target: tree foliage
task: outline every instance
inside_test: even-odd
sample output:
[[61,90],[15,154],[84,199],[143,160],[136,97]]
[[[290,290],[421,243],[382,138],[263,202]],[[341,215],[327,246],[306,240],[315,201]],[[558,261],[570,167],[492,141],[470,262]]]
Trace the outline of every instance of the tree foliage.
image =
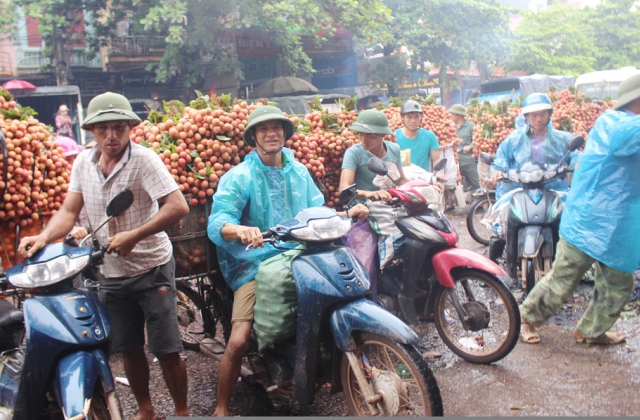
[[[403,46],[407,48],[413,69],[423,69],[427,61],[444,72],[447,68],[456,69],[469,69],[473,60],[481,67],[491,67],[502,62],[508,54],[510,44],[509,11],[494,0],[384,0],[385,5],[392,11],[394,21],[372,33],[370,46],[371,52],[381,52],[388,56],[397,51]],[[394,90],[394,80],[389,80],[390,91]]]
[[636,0],[604,0],[593,9],[588,9],[585,18],[585,24],[589,27],[597,49],[596,60],[594,66],[597,70],[616,69],[630,65],[640,67],[640,2]]
[[515,31],[515,49],[508,68],[512,70],[523,70],[529,74],[536,73],[555,75],[577,75],[595,70],[597,65],[596,59],[598,52],[592,29],[587,25],[589,12],[587,9],[582,9],[561,5],[556,5],[547,10],[536,13],[530,12],[525,13],[522,20]]
[[312,72],[311,60],[302,49],[300,37],[306,35],[316,38],[319,43],[339,26],[358,35],[364,35],[368,27],[372,29],[388,19],[388,12],[378,0],[282,0],[276,1],[254,0],[238,0],[233,2],[218,0],[205,1],[197,0],[113,0],[111,13],[96,24],[96,33],[104,44],[113,33],[114,24],[128,15],[137,34],[164,37],[166,48],[164,55],[155,68],[159,80],[165,80],[179,73],[184,78],[186,86],[191,86],[203,78],[208,66],[213,67],[217,73],[232,72],[242,76],[233,45],[216,43],[217,35],[224,31],[252,28],[261,30],[280,50],[280,57],[289,73],[294,74],[299,71]]

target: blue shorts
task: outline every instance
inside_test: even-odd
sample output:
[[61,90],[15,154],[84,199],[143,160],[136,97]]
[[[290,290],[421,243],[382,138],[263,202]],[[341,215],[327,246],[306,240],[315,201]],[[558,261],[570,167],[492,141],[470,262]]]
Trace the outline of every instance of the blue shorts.
[[99,275],[100,287],[99,296],[108,313],[112,323],[112,352],[117,353],[126,352],[145,345],[145,323],[149,352],[156,354],[166,354],[182,351],[183,347],[179,330],[176,311],[175,262],[173,258],[167,263],[157,267],[144,274],[128,278],[105,278]]

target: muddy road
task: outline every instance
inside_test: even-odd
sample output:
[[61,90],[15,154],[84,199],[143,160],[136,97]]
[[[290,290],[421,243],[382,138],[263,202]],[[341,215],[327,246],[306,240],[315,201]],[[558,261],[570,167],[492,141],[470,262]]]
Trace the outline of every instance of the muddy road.
[[[640,319],[638,302],[630,303],[612,329],[627,334],[627,343],[612,347],[575,344],[571,334],[593,291],[592,285],[582,284],[559,314],[539,329],[541,343],[532,345],[519,342],[511,354],[495,364],[486,366],[467,363],[452,353],[442,342],[432,324],[423,324],[416,330],[421,337],[420,351],[429,357],[428,361],[437,378],[444,402],[444,411],[446,416],[637,416],[640,410]],[[233,415],[248,416],[347,416],[347,410],[341,395],[330,396],[326,387],[317,394],[315,404],[309,407],[298,407],[285,395],[276,392],[267,394],[263,389],[239,381],[235,388],[231,408]],[[215,394],[218,363],[197,352],[185,351],[183,355],[189,374],[189,406],[192,416],[211,416],[215,407]],[[153,403],[159,416],[173,415],[173,405],[162,379],[160,368],[151,355],[147,355],[151,365]],[[467,233],[463,214],[450,216],[461,237],[460,245],[485,255],[488,248],[474,242]],[[128,387],[117,383],[117,391],[126,419],[137,415],[135,401]],[[110,359],[114,375],[124,377],[121,358],[117,354]]]

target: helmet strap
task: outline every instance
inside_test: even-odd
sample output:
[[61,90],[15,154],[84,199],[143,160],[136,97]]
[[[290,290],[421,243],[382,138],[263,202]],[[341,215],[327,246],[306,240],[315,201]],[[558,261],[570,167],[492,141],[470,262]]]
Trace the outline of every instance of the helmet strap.
[[256,147],[261,154],[269,156],[269,155],[273,155],[281,152],[284,146],[285,145],[280,146],[277,150],[269,152],[262,148],[256,140]]

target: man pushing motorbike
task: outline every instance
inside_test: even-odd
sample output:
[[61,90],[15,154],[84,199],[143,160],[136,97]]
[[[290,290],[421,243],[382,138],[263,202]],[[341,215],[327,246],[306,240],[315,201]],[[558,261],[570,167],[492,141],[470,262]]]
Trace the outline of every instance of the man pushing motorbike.
[[[491,178],[494,183],[500,181],[504,175],[503,170],[519,169],[526,163],[533,163],[541,166],[559,163],[567,151],[569,141],[574,137],[569,133],[553,128],[551,118],[553,111],[553,104],[547,95],[539,93],[533,93],[526,97],[523,104],[521,113],[524,115],[526,124],[512,131],[509,135],[499,146],[494,160],[491,166]],[[497,236],[492,237],[490,241],[489,258],[495,262],[502,255],[505,245],[505,233],[503,227],[508,209],[508,205],[495,223],[500,226]],[[518,182],[499,182],[496,188],[496,201],[510,191],[521,186]],[[569,187],[566,179],[556,179],[546,185],[547,189],[558,191],[568,191]],[[579,160],[580,152],[575,151],[570,154],[569,166],[574,167]]]
[[625,342],[625,335],[608,330],[614,325],[630,296],[634,285],[633,272],[640,267],[640,181],[637,173],[640,163],[640,73],[621,82],[616,110],[608,110],[598,118],[590,132],[580,165],[574,174],[571,190],[568,195],[560,224],[560,237],[552,270],[538,282],[521,307],[522,325],[520,337],[524,343],[537,343],[541,340],[535,329],[555,313],[571,295],[586,272],[595,261],[595,289],[592,300],[573,333],[575,340],[580,343],[611,345]]
[[[231,333],[218,372],[217,406],[213,416],[228,416],[230,399],[240,371],[242,358],[248,346],[254,319],[255,291],[255,277],[261,263],[283,251],[263,242],[261,232],[278,224],[294,218],[300,210],[324,204],[324,198],[304,165],[294,160],[293,152],[284,146],[284,142],[294,134],[294,124],[275,106],[260,106],[251,113],[244,135],[245,142],[256,149],[221,178],[213,203],[208,222],[208,236],[216,245],[220,268],[228,284],[234,292]],[[358,205],[349,210],[349,216],[367,217],[368,211],[363,205]],[[253,249],[245,251],[247,244],[252,244]]]
[[71,231],[83,207],[87,210],[90,225],[95,228],[104,222],[106,205],[111,198],[125,188],[133,192],[134,202],[127,211],[110,222],[108,228],[96,233],[100,243],[110,243],[101,268],[100,285],[100,299],[109,314],[113,326],[112,352],[123,352],[124,369],[139,407],[138,420],[157,418],[151,403],[149,388],[149,368],[144,349],[146,331],[150,352],[156,355],[160,363],[165,382],[174,401],[176,416],[188,416],[187,399],[187,372],[179,352],[183,349],[177,322],[174,272],[175,268],[171,244],[165,231],[189,212],[189,208],[177,185],[156,152],[129,141],[131,129],[141,121],[125,96],[108,92],[92,98],[82,128],[91,132],[96,138],[97,146],[80,154],[74,162],[68,193],[62,207],[53,217],[41,235],[23,238],[18,250],[24,257],[30,257],[45,245],[63,237]]

